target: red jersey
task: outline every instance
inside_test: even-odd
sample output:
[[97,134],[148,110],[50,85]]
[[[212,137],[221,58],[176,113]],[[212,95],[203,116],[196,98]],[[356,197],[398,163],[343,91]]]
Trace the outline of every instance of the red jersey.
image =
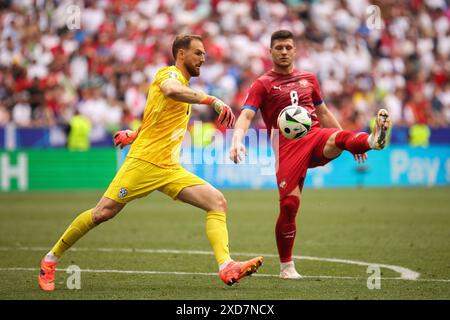
[[299,71],[295,70],[291,73],[286,75],[277,73],[271,70],[267,72],[256,80],[251,87],[243,107],[256,111],[260,108],[263,119],[268,130],[274,128],[278,129],[277,120],[279,113],[286,107],[292,105],[299,105],[307,109],[311,116],[312,124],[312,128],[320,126],[315,110],[315,107],[322,104],[323,100],[320,92],[320,88],[317,79],[313,73],[304,71]]

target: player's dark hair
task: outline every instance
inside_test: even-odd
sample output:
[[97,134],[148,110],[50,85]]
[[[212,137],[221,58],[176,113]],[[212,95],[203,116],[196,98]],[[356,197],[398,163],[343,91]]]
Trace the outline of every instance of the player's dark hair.
[[189,49],[191,44],[192,40],[196,39],[202,41],[203,41],[201,36],[197,35],[192,35],[183,34],[176,36],[172,46],[172,53],[175,60],[176,60],[176,56],[179,50],[182,49]]
[[292,32],[288,30],[279,30],[272,33],[271,38],[270,47],[272,48],[275,40],[279,40],[294,39],[294,36]]

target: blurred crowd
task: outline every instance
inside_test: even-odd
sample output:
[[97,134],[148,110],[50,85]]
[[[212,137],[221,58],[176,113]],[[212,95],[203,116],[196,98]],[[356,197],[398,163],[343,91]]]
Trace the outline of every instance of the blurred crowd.
[[[232,106],[238,115],[250,84],[272,66],[268,49],[271,33],[279,29],[289,29],[295,34],[297,42],[296,66],[300,69],[312,71],[318,76],[325,101],[345,129],[363,130],[378,108],[385,105],[390,111],[395,125],[427,124],[432,127],[450,126],[450,12],[448,0],[390,0],[378,1],[356,0],[341,1],[323,0],[188,0],[184,1],[170,0],[79,0],[1,0],[0,5],[0,127],[12,122],[21,127],[64,125],[77,113],[88,117],[94,127],[111,132],[120,128],[131,127],[139,121],[144,109],[149,85],[158,69],[173,63],[171,45],[175,35],[181,33],[195,33],[203,36],[207,55],[200,77],[191,79],[191,86],[217,96]],[[215,116],[207,106],[194,106],[192,120],[212,121]],[[264,126],[259,116],[254,126]]]

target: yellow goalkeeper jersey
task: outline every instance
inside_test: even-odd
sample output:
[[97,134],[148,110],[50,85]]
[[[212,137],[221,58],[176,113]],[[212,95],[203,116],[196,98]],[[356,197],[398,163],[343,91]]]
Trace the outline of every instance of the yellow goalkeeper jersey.
[[128,156],[144,160],[160,167],[166,168],[179,167],[180,165],[179,161],[181,145],[186,131],[189,119],[191,107],[190,103],[179,102],[165,96],[161,90],[161,85],[166,81],[170,79],[175,79],[185,86],[189,85],[188,81],[176,66],[164,67],[158,71],[154,80],[150,86],[140,132],[138,136],[131,146]]

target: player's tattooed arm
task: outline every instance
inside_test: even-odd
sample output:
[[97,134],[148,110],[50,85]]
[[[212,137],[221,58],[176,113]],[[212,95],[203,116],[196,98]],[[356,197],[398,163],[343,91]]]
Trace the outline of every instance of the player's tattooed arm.
[[194,90],[181,84],[179,81],[172,79],[168,79],[162,83],[160,87],[162,92],[165,96],[177,101],[196,104],[201,102],[205,95],[202,91]]
[[179,81],[172,79],[168,79],[162,83],[160,87],[162,91],[165,96],[175,100],[188,103],[201,104],[206,104],[211,106],[219,115],[218,121],[219,125],[224,127],[229,128],[233,127],[235,122],[235,117],[230,107],[225,103],[216,97],[210,96],[200,91],[191,89],[191,88],[182,85]]

